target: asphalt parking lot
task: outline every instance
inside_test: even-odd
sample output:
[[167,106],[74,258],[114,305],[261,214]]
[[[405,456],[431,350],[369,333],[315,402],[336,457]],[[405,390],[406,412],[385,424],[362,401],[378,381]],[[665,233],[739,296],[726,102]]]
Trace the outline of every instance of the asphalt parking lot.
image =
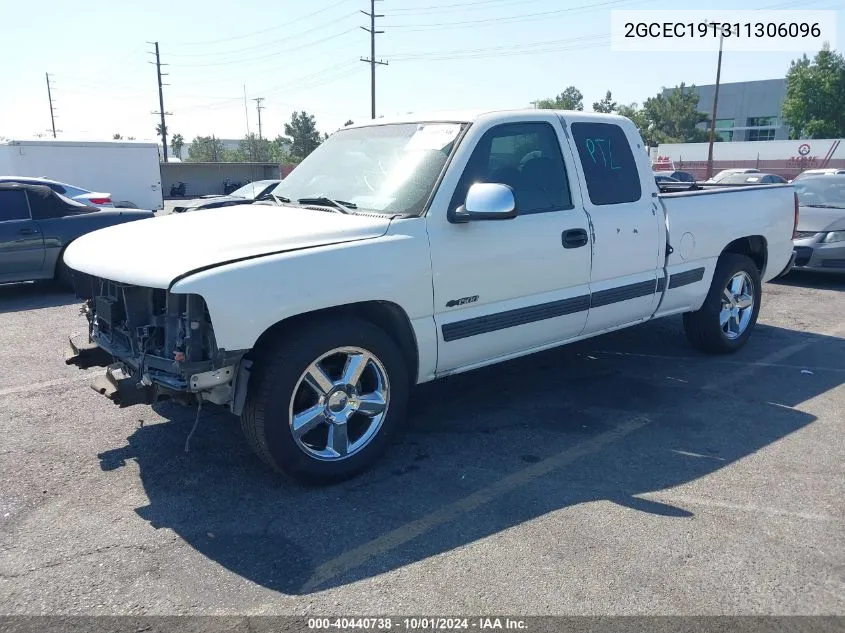
[[424,386],[415,395],[406,435],[373,471],[338,486],[310,489],[269,473],[249,451],[234,417],[206,408],[187,455],[182,450],[196,412],[173,404],[119,409],[89,388],[90,374],[63,363],[64,340],[84,328],[74,297],[37,286],[0,286],[0,612],[7,614],[653,614],[845,614],[845,279],[795,276],[766,286],[760,323],[747,348],[732,357],[703,357],[687,345],[676,317]]

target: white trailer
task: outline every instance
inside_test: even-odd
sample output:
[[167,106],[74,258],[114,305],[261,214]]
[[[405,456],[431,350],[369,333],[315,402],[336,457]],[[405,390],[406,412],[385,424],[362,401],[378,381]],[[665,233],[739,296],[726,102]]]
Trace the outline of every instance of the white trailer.
[[0,140],[0,176],[43,177],[91,190],[109,192],[116,204],[128,202],[142,209],[155,210],[163,208],[163,201],[159,149],[156,143],[127,141],[101,142],[45,140]]

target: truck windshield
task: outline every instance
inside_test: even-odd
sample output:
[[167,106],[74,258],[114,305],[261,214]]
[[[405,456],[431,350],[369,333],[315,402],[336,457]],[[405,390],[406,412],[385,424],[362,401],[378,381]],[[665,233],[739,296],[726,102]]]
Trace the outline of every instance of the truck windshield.
[[358,209],[401,215],[415,215],[421,213],[454,147],[463,125],[459,123],[434,123],[422,123],[377,125],[339,130],[325,141],[294,169],[271,193],[279,198],[295,201],[302,199],[327,199],[344,201]]

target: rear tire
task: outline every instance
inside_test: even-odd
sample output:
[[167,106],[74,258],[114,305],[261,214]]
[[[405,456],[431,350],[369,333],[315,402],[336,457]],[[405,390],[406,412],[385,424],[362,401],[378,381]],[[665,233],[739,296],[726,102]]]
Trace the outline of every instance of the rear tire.
[[348,479],[368,468],[383,454],[404,418],[409,392],[409,371],[399,347],[386,332],[364,320],[345,318],[341,320],[325,320],[291,332],[269,343],[257,353],[241,422],[247,441],[260,458],[272,468],[306,483],[327,483]]
[[735,352],[746,343],[756,323],[760,308],[762,291],[760,274],[754,262],[748,256],[726,252],[720,258],[717,264],[709,292],[700,310],[683,314],[683,322],[686,335],[691,344],[704,352],[722,354]]

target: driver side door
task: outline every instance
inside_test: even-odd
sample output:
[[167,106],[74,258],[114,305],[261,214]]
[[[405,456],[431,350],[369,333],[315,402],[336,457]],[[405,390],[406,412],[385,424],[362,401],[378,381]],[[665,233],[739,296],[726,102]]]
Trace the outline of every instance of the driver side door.
[[[516,121],[479,129],[462,144],[473,149],[463,151],[464,167],[447,207],[432,205],[427,220],[433,271],[434,316],[438,339],[437,372],[441,374],[476,366],[539,349],[579,335],[584,328],[589,307],[589,280],[591,260],[587,218],[577,197],[578,188],[569,147],[561,143],[562,129],[559,121],[551,114],[547,120]],[[518,216],[507,220],[481,220],[453,224],[448,215],[464,203],[469,186],[477,182],[506,184],[513,189]]]

